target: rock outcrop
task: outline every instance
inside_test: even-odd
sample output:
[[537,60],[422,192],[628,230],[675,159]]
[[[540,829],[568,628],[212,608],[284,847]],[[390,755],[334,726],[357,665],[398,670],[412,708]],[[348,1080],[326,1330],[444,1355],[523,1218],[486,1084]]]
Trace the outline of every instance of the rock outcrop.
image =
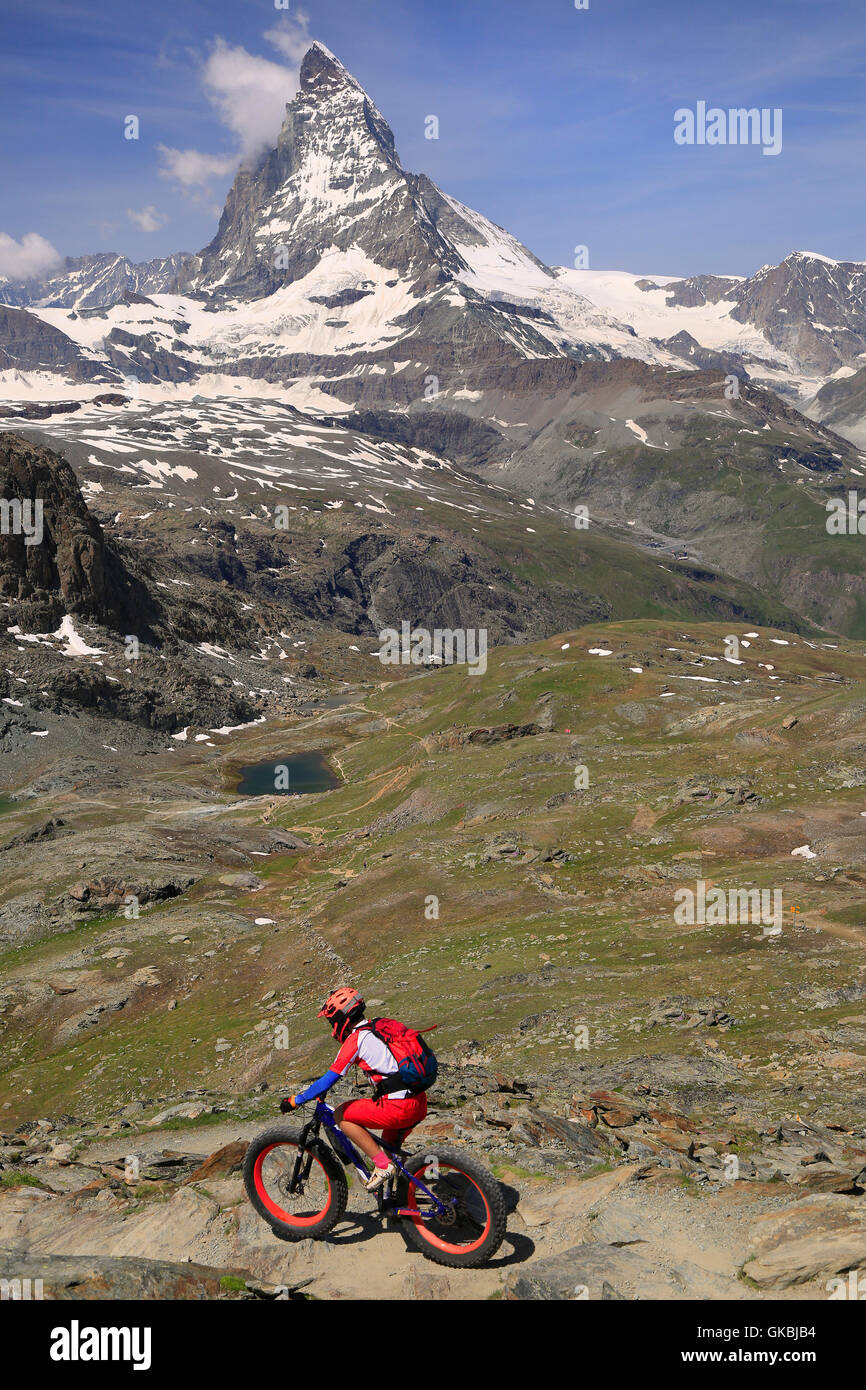
[[145,589],[131,577],[84,502],[73,468],[59,455],[10,432],[0,436],[0,497],[24,507],[27,534],[17,526],[11,513],[0,536],[0,597],[12,602],[8,617],[25,632],[48,631],[65,615],[80,615],[117,629],[134,618],[139,632],[153,610]]
[[13,369],[19,372],[42,371],[60,373],[70,382],[117,379],[117,374],[100,360],[86,355],[70,337],[35,315],[0,303],[0,371]]

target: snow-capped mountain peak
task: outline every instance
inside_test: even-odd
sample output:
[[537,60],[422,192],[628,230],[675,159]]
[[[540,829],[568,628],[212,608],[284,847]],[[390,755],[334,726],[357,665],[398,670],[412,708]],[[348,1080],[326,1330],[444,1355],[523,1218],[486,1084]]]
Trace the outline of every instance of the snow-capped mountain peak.
[[325,254],[359,250],[377,265],[424,291],[466,267],[436,227],[421,191],[400,164],[392,130],[359,83],[324,46],[316,44],[302,59],[299,92],[288,105],[276,146],[253,167],[241,168],[229,193],[216,237],[201,254],[199,271],[189,281],[192,291],[226,297],[260,298],[308,276]]
[[[20,399],[32,372],[38,383],[62,370],[68,380],[210,383],[225,372],[274,383],[325,374],[347,380],[363,372],[399,374],[408,363],[459,372],[471,394],[469,379],[486,360],[564,357],[600,361],[628,357],[677,369],[737,371],[805,403],[829,380],[859,370],[866,355],[866,266],[800,250],[746,278],[715,274],[643,277],[612,271],[549,268],[507,231],[402,166],[391,127],[361,84],[329,49],[317,42],[308,48],[274,148],[238,169],[214,238],[197,256],[176,256],[137,267],[117,254],[79,258],[42,282],[0,283],[0,304],[6,304],[4,377],[12,372],[11,393]],[[356,389],[341,385],[340,400],[358,399]]]

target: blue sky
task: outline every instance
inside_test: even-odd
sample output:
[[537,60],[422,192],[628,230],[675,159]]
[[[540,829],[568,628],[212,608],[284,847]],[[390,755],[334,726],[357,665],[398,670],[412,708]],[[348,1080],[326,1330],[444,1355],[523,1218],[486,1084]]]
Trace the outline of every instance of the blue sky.
[[[115,249],[139,259],[200,248],[212,238],[233,165],[261,139],[275,108],[292,94],[297,54],[308,35],[327,44],[364,85],[394,129],[402,162],[506,227],[550,264],[571,264],[576,244],[589,247],[590,266],[660,274],[749,273],[799,247],[843,259],[866,259],[866,5],[854,0],[590,0],[586,11],[567,0],[309,0],[277,10],[274,0],[0,0],[0,248],[35,233],[64,255]],[[768,158],[758,147],[679,147],[673,141],[674,111],[704,100],[710,105],[782,108],[782,154]],[[207,187],[191,182],[203,155],[216,157]],[[170,151],[192,151],[183,185],[169,172],[180,167]],[[123,119],[131,113],[140,118],[140,140],[123,139]],[[432,113],[441,121],[439,141],[425,140],[424,121]]]

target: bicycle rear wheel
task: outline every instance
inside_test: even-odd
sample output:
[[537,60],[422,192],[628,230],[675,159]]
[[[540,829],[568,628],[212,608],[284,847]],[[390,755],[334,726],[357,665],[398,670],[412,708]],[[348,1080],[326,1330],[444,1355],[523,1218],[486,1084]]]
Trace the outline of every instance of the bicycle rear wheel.
[[[249,1145],[244,1163],[244,1182],[249,1201],[280,1238],[294,1241],[310,1238],[320,1238],[332,1229],[345,1213],[348,1197],[348,1185],[344,1171],[331,1151],[317,1139],[309,1139],[302,1151],[300,1147],[301,1132],[295,1129],[275,1128],[262,1134]],[[289,1189],[299,1154],[302,1154],[301,1178],[293,1194]]]
[[507,1223],[504,1198],[499,1184],[487,1169],[470,1156],[451,1151],[439,1150],[425,1155],[417,1155],[404,1164],[408,1173],[418,1176],[447,1209],[446,1215],[436,1215],[432,1201],[413,1183],[408,1183],[403,1204],[412,1214],[406,1220],[406,1233],[411,1242],[430,1260],[449,1267],[468,1268],[482,1264],[494,1255],[504,1239]]

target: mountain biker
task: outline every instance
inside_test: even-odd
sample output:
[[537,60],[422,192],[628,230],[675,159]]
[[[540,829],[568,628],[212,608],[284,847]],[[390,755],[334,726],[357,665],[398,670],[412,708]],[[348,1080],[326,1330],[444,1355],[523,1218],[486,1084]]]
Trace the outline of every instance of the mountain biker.
[[342,1045],[330,1069],[303,1091],[282,1101],[280,1110],[285,1113],[321,1096],[355,1063],[373,1079],[377,1089],[373,1097],[356,1099],[340,1104],[335,1111],[335,1118],[344,1134],[373,1162],[374,1168],[364,1187],[371,1193],[396,1176],[396,1166],[367,1130],[381,1130],[383,1142],[399,1150],[410,1131],[427,1115],[427,1099],[424,1092],[413,1094],[407,1089],[398,1089],[382,1094],[383,1083],[398,1070],[398,1064],[385,1042],[373,1032],[371,1021],[365,1017],[365,1001],[354,987],[344,986],[331,993],[318,1015],[332,1024],[332,1034]]

